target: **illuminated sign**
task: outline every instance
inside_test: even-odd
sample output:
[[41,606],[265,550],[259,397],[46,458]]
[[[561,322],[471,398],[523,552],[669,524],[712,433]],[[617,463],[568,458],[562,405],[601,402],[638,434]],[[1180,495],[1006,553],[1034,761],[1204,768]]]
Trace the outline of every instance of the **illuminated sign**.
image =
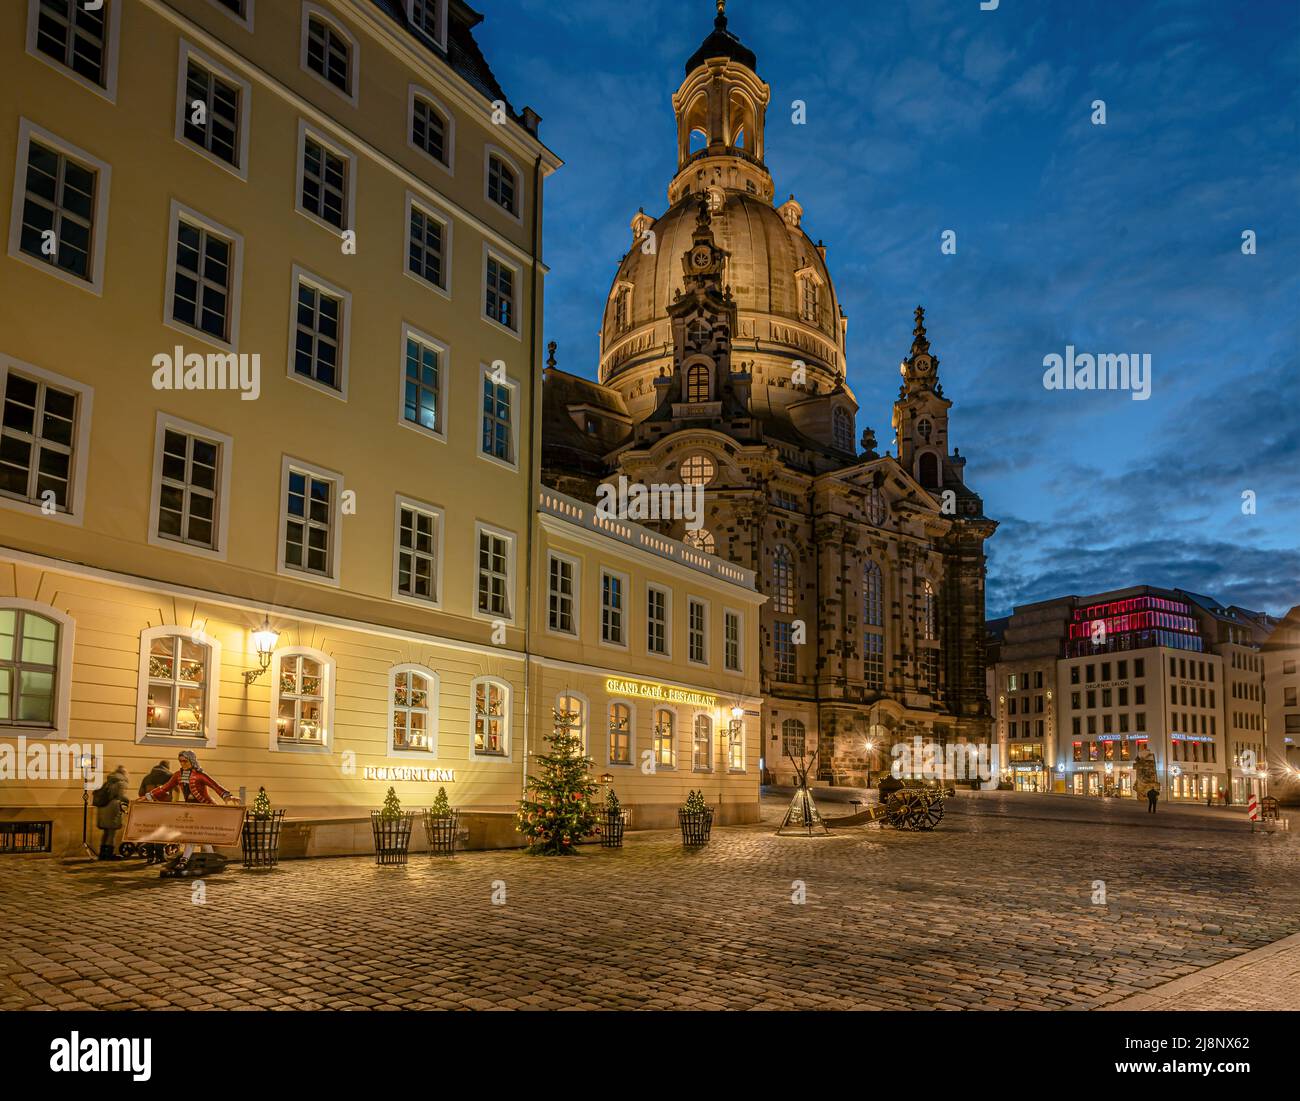
[[717,696],[657,683],[624,679],[611,677],[606,680],[606,692],[613,695],[630,696],[713,709],[717,703]]
[[1176,741],[1187,741],[1207,743],[1213,742],[1216,740],[1214,736],[1204,736],[1175,733],[1170,733],[1170,739]]
[[363,770],[363,779],[387,781],[415,781],[444,783],[455,781],[454,769],[446,769],[415,767],[379,767],[365,766]]

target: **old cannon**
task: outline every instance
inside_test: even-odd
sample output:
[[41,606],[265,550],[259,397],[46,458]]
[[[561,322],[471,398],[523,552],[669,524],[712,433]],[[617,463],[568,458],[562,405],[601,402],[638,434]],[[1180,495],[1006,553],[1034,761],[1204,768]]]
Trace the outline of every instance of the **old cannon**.
[[916,780],[898,780],[887,776],[880,784],[880,800],[854,815],[824,820],[826,827],[849,826],[877,822],[885,823],[898,830],[917,831],[932,831],[944,817],[944,797],[950,790],[939,784]]

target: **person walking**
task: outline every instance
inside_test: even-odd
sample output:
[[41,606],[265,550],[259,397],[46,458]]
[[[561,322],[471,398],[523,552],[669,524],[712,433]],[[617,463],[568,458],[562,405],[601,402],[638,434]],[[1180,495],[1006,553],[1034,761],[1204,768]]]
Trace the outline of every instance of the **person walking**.
[[[138,790],[138,795],[142,797],[152,790],[166,783],[172,774],[167,761],[163,760],[156,764],[142,781]],[[146,857],[146,866],[162,863],[165,855],[164,845],[155,843],[149,843],[144,846]]]
[[1150,787],[1147,792],[1149,813],[1156,813],[1157,804],[1159,796],[1159,787]]
[[119,765],[93,794],[92,800],[97,809],[96,823],[101,832],[101,841],[98,860],[114,860],[123,859],[115,853],[115,835],[123,824],[125,810],[128,805],[128,776],[124,766]]

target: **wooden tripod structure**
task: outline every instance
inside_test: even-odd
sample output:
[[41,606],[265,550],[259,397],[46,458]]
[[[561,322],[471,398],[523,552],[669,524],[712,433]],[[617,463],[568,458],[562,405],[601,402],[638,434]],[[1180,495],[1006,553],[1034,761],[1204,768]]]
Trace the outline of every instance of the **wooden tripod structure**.
[[829,835],[830,831],[817,809],[808,786],[808,775],[812,768],[819,751],[815,750],[810,758],[805,758],[802,751],[798,760],[787,751],[786,756],[790,759],[796,772],[798,787],[781,825],[776,832],[778,836],[788,829],[794,830],[801,829],[810,837],[819,829],[822,835]]

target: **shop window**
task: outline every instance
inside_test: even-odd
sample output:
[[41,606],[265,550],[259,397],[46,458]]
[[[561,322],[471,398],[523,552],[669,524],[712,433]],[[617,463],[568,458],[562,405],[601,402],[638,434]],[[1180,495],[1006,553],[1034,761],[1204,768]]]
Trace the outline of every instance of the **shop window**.
[[7,602],[0,606],[0,729],[15,733],[67,733],[68,687],[71,670],[71,619],[51,608],[27,603]]
[[666,708],[657,709],[654,715],[654,754],[657,768],[674,768],[676,763],[675,750],[676,715],[674,711]]
[[141,636],[140,694],[137,711],[137,742],[210,745],[215,744],[217,695],[216,684],[219,667],[220,644],[198,630],[171,626],[147,629]]
[[491,678],[479,678],[472,683],[471,690],[474,703],[473,720],[473,755],[477,757],[495,757],[504,758],[509,756],[510,687],[505,682]]
[[740,719],[733,719],[728,722],[727,733],[727,745],[728,769],[733,772],[744,771],[745,767],[745,753],[744,722]]
[[629,704],[618,702],[610,703],[608,714],[608,758],[610,764],[630,764],[632,751],[632,710]]
[[328,742],[334,660],[320,650],[288,649],[276,652],[273,661],[273,690],[272,708],[275,748],[325,748]]
[[558,722],[567,722],[571,733],[579,740],[582,753],[586,752],[587,743],[588,705],[586,698],[580,694],[572,692],[564,692],[557,697],[555,708],[559,715]]
[[438,727],[437,718],[439,683],[437,674],[423,666],[407,664],[395,667],[390,671],[389,684],[390,697],[389,754],[413,754],[436,756],[438,751],[437,740]]
[[697,771],[712,771],[712,748],[713,726],[711,716],[701,713],[696,715],[694,722],[693,737],[693,768]]

